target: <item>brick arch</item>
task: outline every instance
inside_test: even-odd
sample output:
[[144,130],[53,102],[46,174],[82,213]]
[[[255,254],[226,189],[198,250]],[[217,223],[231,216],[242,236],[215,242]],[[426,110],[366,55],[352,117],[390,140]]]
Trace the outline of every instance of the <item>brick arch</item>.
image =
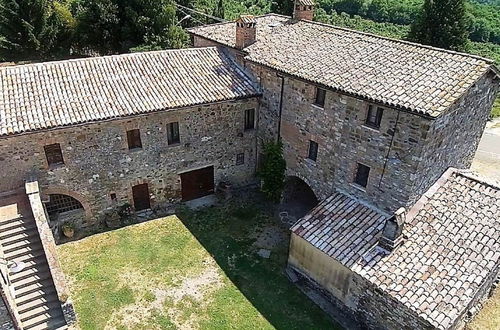
[[282,198],[282,208],[294,216],[300,218],[304,216],[318,204],[319,200],[316,193],[308,182],[299,176],[294,175],[286,176],[285,185]]
[[90,204],[85,196],[73,190],[71,190],[65,187],[57,186],[52,186],[42,190],[44,196],[55,194],[67,195],[75,199],[79,202],[80,202],[84,210],[86,219],[90,219],[92,216],[92,211],[90,205]]
[[299,173],[294,173],[287,171],[285,180],[285,184],[288,180],[295,178],[301,181],[309,187],[314,194],[317,199],[319,200],[321,199],[321,195],[319,191],[317,191],[318,187],[315,186],[308,178],[304,176]]

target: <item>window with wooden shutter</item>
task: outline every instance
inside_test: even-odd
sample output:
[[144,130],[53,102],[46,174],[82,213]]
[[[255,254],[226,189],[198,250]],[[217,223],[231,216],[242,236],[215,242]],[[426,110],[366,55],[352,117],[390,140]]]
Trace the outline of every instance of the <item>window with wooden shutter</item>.
[[383,108],[379,107],[376,107],[372,105],[369,105],[366,119],[365,124],[370,127],[378,129],[379,127],[380,129],[381,120],[383,113]]
[[128,146],[129,150],[134,149],[138,149],[142,148],[141,138],[140,137],[140,133],[139,129],[135,129],[127,131],[127,136]]
[[317,160],[318,148],[319,148],[318,143],[314,142],[315,141],[310,141],[308,155],[308,159],[315,161]]
[[239,153],[238,155],[237,153],[236,160],[236,165],[243,165],[244,163],[244,153]]
[[323,108],[325,104],[325,102],[326,90],[321,88],[316,87],[316,93],[314,105],[316,105]]
[[245,111],[245,127],[244,125],[245,130],[249,130],[254,129],[255,125],[254,123],[255,121],[255,109],[248,109],[246,110]]
[[367,185],[368,180],[370,171],[370,167],[367,166],[359,163],[357,165],[357,169],[354,181],[356,184],[362,187],[366,187]]
[[62,165],[64,164],[64,161],[60,145],[59,143],[54,143],[56,144],[52,144],[44,146],[44,149],[47,161],[49,166],[53,166]]
[[176,144],[180,143],[179,124],[178,122],[172,122],[167,125],[167,135],[168,145]]

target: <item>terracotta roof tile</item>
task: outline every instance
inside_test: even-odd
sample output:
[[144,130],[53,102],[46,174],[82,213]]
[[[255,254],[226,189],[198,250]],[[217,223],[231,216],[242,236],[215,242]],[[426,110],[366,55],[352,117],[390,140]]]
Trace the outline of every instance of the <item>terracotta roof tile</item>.
[[[247,54],[246,59],[307,80],[330,87],[354,96],[434,117],[438,116],[451,106],[463,93],[483,75],[494,67],[491,61],[467,54],[458,53],[378,36],[310,21],[303,20],[296,22],[291,21],[289,17],[271,14],[255,18],[257,22],[256,42],[244,49]],[[235,47],[235,22],[230,22],[191,28],[188,32],[231,47]]]
[[259,94],[249,78],[230,60],[225,56],[221,49],[211,47],[205,48],[174,50],[128,54],[6,67],[0,68],[0,135],[5,135],[114,118],[201,104],[248,97]]

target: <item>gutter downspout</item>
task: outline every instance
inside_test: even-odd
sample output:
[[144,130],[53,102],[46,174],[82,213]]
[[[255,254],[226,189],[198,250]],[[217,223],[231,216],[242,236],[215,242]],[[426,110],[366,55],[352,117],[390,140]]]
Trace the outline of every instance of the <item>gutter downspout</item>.
[[281,124],[282,112],[283,104],[284,84],[284,75],[277,73],[277,76],[281,78],[281,89],[280,93],[279,110],[278,128],[277,133],[277,142],[279,142],[281,138]]
[[396,121],[395,123],[393,135],[392,135],[390,144],[389,148],[385,157],[385,160],[382,172],[379,183],[378,188],[380,189],[383,178],[385,174],[386,169],[390,153],[394,143],[394,139],[397,132],[397,127],[399,120],[401,111],[399,109],[398,111]]

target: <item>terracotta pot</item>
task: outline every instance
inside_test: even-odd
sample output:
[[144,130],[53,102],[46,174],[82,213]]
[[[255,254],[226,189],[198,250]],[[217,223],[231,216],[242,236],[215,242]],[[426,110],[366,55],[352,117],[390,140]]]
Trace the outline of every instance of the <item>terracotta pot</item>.
[[64,236],[66,236],[68,238],[72,238],[74,235],[74,229],[72,228],[65,227],[67,228],[63,228],[63,232]]

